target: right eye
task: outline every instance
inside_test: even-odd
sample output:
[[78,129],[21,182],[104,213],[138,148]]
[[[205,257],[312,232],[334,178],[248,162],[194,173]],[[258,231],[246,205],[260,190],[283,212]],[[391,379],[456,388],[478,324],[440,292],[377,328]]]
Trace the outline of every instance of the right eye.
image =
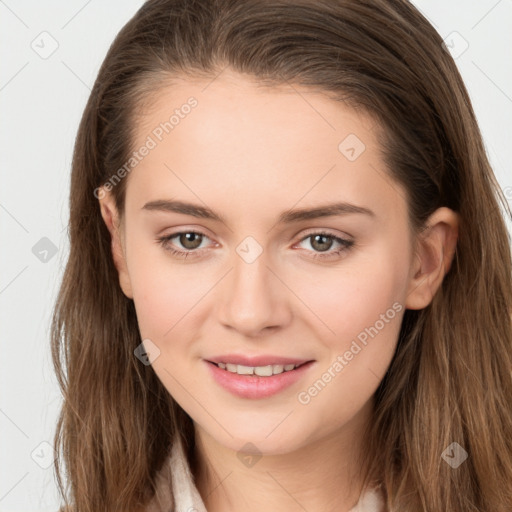
[[[159,237],[157,239],[163,248],[175,256],[187,258],[191,253],[202,252],[200,246],[203,240],[208,237],[203,233],[193,230],[189,230]],[[178,249],[170,242],[174,239],[178,239],[177,240],[185,250]]]

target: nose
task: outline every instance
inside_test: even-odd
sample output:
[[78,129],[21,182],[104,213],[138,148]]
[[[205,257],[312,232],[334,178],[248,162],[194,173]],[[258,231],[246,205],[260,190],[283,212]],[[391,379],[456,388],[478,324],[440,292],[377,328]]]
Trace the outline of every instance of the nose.
[[254,261],[249,264],[236,253],[233,259],[233,267],[224,280],[223,286],[219,290],[219,298],[218,317],[221,324],[227,328],[248,337],[257,337],[262,335],[266,332],[285,327],[290,323],[292,316],[289,300],[290,293],[286,287],[276,275],[277,271],[269,268],[265,252]]

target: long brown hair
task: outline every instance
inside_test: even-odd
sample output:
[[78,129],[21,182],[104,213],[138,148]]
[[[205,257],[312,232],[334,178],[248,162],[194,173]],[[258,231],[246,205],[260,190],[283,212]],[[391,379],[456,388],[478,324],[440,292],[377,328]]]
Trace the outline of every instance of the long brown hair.
[[[376,394],[374,422],[369,426],[367,453],[363,464],[366,481],[380,481],[390,510],[397,512],[509,512],[512,508],[512,261],[502,206],[510,216],[510,210],[489,164],[470,99],[453,60],[430,24],[407,0],[148,0],[118,34],[103,62],[80,123],[73,156],[70,197],[70,252],[52,322],[52,354],[64,401],[54,440],[60,456],[55,465],[58,485],[66,504],[75,512],[134,511],[143,508],[155,491],[155,478],[178,435],[191,453],[194,441],[191,419],[173,400],[152,369],[135,358],[134,350],[141,342],[133,301],[122,294],[111,252],[111,238],[101,216],[95,190],[130,158],[137,119],[145,100],[174,75],[214,78],[227,66],[270,86],[288,82],[321,91],[371,113],[384,133],[380,141],[390,176],[406,187],[411,225],[419,234],[431,212],[444,205],[460,214],[459,240],[453,264],[429,307],[419,311],[406,310],[394,359]],[[443,451],[455,441],[468,453],[468,459],[455,470],[441,458]],[[126,182],[124,178],[112,191],[119,212],[123,213]]]

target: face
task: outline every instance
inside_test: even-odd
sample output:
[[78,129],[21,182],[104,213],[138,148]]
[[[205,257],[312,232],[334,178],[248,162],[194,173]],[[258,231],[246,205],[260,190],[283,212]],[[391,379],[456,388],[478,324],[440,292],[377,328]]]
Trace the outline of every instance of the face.
[[[182,80],[160,91],[138,126],[134,148],[147,147],[127,176],[126,202],[121,231],[122,254],[117,263],[123,292],[134,300],[141,336],[152,357],[154,370],[170,393],[200,429],[225,446],[237,450],[250,441],[263,453],[285,453],[344,430],[366,410],[393,357],[414,274],[412,242],[404,189],[390,178],[380,155],[372,119],[320,93],[295,87],[263,88],[227,70],[213,82]],[[286,372],[287,364],[302,365]],[[107,206],[110,195],[101,200]]]

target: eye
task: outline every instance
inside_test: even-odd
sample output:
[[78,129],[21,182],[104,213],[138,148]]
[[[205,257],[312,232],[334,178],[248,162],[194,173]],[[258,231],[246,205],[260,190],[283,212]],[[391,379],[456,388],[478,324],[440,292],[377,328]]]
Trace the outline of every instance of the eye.
[[[198,231],[190,230],[176,233],[156,238],[163,248],[174,256],[186,258],[191,255],[195,257],[197,253],[201,253],[203,248],[201,245],[204,240],[209,238],[205,234]],[[299,244],[303,243],[307,240],[310,240],[310,245],[316,253],[312,255],[313,258],[330,259],[338,257],[347,251],[354,245],[354,241],[339,237],[331,233],[322,231],[323,232],[313,232],[302,238]],[[175,238],[184,250],[176,249],[176,243],[171,243]],[[331,250],[334,245],[335,249]]]
[[[194,252],[199,252],[200,246],[204,239],[208,238],[205,234],[194,230],[188,230],[190,231],[176,233],[157,238],[158,241],[165,250],[169,251],[173,255],[186,258],[187,257]],[[186,250],[181,250],[175,248],[174,244],[170,244],[173,239],[177,239],[177,242]]]
[[[310,240],[309,244],[317,253],[312,256],[314,259],[318,258],[322,259],[333,258],[340,256],[347,251],[354,245],[354,241],[342,238],[330,233],[322,231],[323,232],[312,232],[302,239],[300,243]],[[330,250],[333,246],[337,246],[334,250]]]

